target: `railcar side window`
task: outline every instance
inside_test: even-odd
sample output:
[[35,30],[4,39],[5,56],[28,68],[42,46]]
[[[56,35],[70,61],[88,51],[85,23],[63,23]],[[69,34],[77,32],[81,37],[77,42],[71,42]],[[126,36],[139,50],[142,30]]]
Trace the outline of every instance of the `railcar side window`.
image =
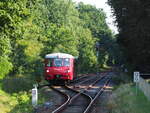
[[47,61],[47,65],[45,66],[49,67],[52,67],[53,63],[53,60],[52,59],[48,59]]
[[70,66],[70,62],[68,58],[64,59],[64,66]]
[[59,58],[55,59],[54,60],[54,66],[59,67],[61,67],[63,63],[63,59]]

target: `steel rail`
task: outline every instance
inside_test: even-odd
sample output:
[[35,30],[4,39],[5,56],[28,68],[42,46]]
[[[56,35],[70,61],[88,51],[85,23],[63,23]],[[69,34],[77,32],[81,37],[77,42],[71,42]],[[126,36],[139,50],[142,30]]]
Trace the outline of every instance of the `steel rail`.
[[[104,76],[103,76],[92,83],[93,83],[90,85],[86,89],[80,91],[77,95],[74,96],[70,99],[70,104],[72,101],[75,100],[77,97],[80,96],[80,94],[84,93],[87,89],[91,88],[95,84],[100,80],[104,78]],[[75,90],[71,88],[70,89]],[[69,88],[69,87],[68,87]],[[92,98],[92,97],[91,98]]]
[[[63,95],[67,95],[67,97],[68,99],[60,106],[51,113],[56,113],[62,111],[69,104],[72,102],[71,97],[67,94],[58,90],[52,87],[51,87],[53,90],[56,90],[57,92],[59,92],[59,93],[63,93]],[[75,90],[68,87],[66,85],[65,88],[71,90],[77,93],[77,94],[74,96],[73,97],[78,97],[79,95],[84,95],[84,96],[87,96],[88,98],[90,98],[90,102],[92,100],[92,97],[90,97],[90,96],[82,92],[79,92],[80,91]],[[84,81],[85,83],[87,80]],[[81,78],[84,78],[84,77],[81,77]],[[89,80],[89,79],[88,80]],[[83,81],[82,81],[83,82]]]
[[[70,105],[75,99],[81,95],[85,95],[90,98],[90,103],[92,103],[93,98],[89,95],[86,93],[85,92],[85,91],[90,88],[94,85],[100,80],[101,80],[106,76],[102,76],[102,77],[93,82],[90,86],[89,84],[89,88],[88,86],[86,90],[85,90],[78,91],[74,89],[70,88],[67,86],[65,86],[66,88],[73,91],[78,92],[78,93],[71,98],[69,104],[67,105]],[[89,103],[85,110],[84,111],[88,108],[87,107],[89,107]],[[85,81],[87,81],[86,79]]]
[[[95,76],[92,76],[92,78],[79,82],[78,85],[79,85],[91,80],[91,79],[95,79]],[[105,73],[102,73],[101,77],[103,77]],[[99,77],[97,74],[96,77]]]
[[106,85],[108,85],[108,84],[111,79],[110,77],[106,82],[105,80],[105,83],[103,87],[101,87],[101,88],[96,95],[92,100],[90,104],[88,106],[84,112],[84,113],[88,113],[91,107],[97,98],[102,94],[104,90]]
[[57,113],[57,112],[62,110],[68,103],[70,99],[70,96],[67,94],[63,92],[60,92],[62,91],[55,89],[57,88],[51,87],[50,88],[60,93],[66,97],[64,98],[67,98],[65,102],[60,106],[53,111],[51,112],[53,113]]
[[83,75],[85,76],[80,76],[80,77],[73,80],[72,82],[74,82],[81,79],[88,77],[88,75]]
[[67,86],[65,86],[66,88],[75,92],[76,92],[78,93],[71,98],[70,99],[69,105],[70,104],[71,104],[74,99],[81,95],[85,95],[89,97],[91,101],[92,99],[93,98],[85,93],[83,92],[85,91],[78,91],[74,89],[70,88]]
[[90,80],[95,78],[95,76],[93,76],[93,77],[89,79],[89,78],[85,80],[78,83],[76,84],[79,85],[80,85]]
[[[89,103],[92,103],[93,99],[91,96],[86,93],[85,92],[85,91],[90,88],[100,80],[104,78],[106,76],[103,76],[101,77],[95,81],[86,88],[86,90],[84,90],[78,91],[74,89],[70,88],[68,87],[70,86],[65,86],[65,88],[72,91],[77,93],[77,94],[71,97],[67,94],[58,90],[56,91],[58,91],[64,94],[65,96],[66,94],[68,98],[67,101],[66,101],[60,106],[51,113],[57,113],[63,110],[64,110],[64,108],[71,104],[75,99],[81,95],[82,95],[90,99],[90,102]],[[81,84],[90,80],[92,79],[90,79],[86,80],[79,83]],[[88,109],[89,105],[88,103],[88,106],[87,105],[86,110]],[[57,90],[55,88],[53,89]]]
[[[57,113],[61,111],[66,107],[67,107],[68,104],[71,104],[72,100],[73,97],[73,100],[78,97],[78,96],[83,95],[90,99],[90,103],[92,99],[92,97],[90,97],[90,96],[86,94],[81,91],[78,91],[73,89],[66,86],[65,87],[65,88],[73,91],[77,93],[76,95],[71,98],[71,97],[63,92],[62,93],[68,96],[67,102],[66,100],[61,106],[60,106],[51,113]],[[62,92],[52,87],[52,89],[53,89],[61,93]],[[87,80],[84,80],[84,82],[82,80],[82,84],[83,83],[87,81]],[[87,79],[89,80],[91,79]]]
[[[70,104],[71,97],[67,94],[66,93],[62,92],[63,93],[66,95],[68,95],[68,97],[67,101],[66,101],[60,106],[51,113],[57,113],[61,111],[66,107],[68,107],[66,106]],[[87,98],[89,98],[90,103],[92,101],[92,97],[91,97],[88,95],[84,93],[78,92],[80,91],[74,90],[66,86],[65,87],[65,88],[77,93],[82,93],[80,95],[82,95],[86,97]],[[60,92],[62,91],[57,90]],[[53,89],[56,90],[58,89]]]
[[93,98],[85,93],[83,92],[85,91],[78,91],[74,89],[70,88],[67,86],[66,87],[66,88],[75,92],[77,92],[77,94],[70,98],[69,104],[71,104],[73,100],[77,98],[77,97],[81,95],[86,95],[89,99],[90,97],[90,102],[92,99]]

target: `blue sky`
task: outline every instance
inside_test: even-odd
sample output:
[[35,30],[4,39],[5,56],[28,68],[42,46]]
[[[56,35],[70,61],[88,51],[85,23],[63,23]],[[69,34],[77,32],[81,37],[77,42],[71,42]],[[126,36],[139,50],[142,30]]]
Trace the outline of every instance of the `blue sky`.
[[115,17],[112,17],[111,9],[110,6],[108,6],[106,2],[108,1],[106,0],[72,0],[77,3],[80,2],[82,2],[86,4],[90,4],[96,6],[98,8],[102,8],[106,14],[107,15],[107,19],[106,20],[108,25],[113,32],[118,33],[117,29],[114,23],[113,24],[114,18]]

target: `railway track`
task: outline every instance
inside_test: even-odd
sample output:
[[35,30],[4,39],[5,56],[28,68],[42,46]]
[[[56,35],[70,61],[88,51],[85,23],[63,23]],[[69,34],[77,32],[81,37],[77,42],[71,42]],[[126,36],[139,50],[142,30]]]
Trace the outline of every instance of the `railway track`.
[[[50,108],[50,110],[43,111],[42,113],[76,113],[87,113],[91,110],[90,109],[95,102],[96,100],[102,93],[105,88],[105,84],[106,86],[109,82],[110,78],[105,78],[107,77],[103,75],[107,74],[105,73],[104,72],[102,76],[82,77],[75,81],[79,81],[76,83],[72,82],[70,86],[60,86],[59,88],[54,86],[50,86],[50,88],[58,93],[63,98],[61,103],[59,105],[52,108]],[[94,94],[92,93],[91,93],[94,88],[93,87],[97,84],[102,81],[103,81],[103,85],[100,87],[96,88],[96,90],[94,90]],[[42,112],[38,112],[36,113],[40,113]]]
[[[63,105],[65,105],[65,101],[66,103],[68,98],[69,100],[69,94],[68,96],[67,92],[70,93],[67,91],[67,87],[66,89],[66,93],[61,92],[61,90],[65,89],[65,87],[63,86],[52,86],[49,84],[42,84],[44,85],[40,85],[39,84],[38,89],[43,89],[50,90],[50,88],[53,92],[55,96],[56,94],[58,97],[56,100],[55,98],[53,102],[52,100],[52,105],[44,105],[46,104],[50,102],[51,101],[46,100],[48,101],[46,102],[42,105],[37,106],[34,110],[34,113],[51,113],[60,106]],[[71,83],[74,84],[76,80],[77,81],[80,82],[85,80],[90,78],[88,77],[90,76],[85,75],[77,78],[76,78],[74,82]],[[61,101],[60,103],[60,99],[59,100],[60,96],[62,98]],[[75,94],[75,91],[71,91],[74,92]],[[59,102],[57,102],[58,100]]]
[[[54,111],[51,113],[57,113],[61,111],[61,113],[88,113],[91,107],[94,103],[95,101],[98,97],[98,96],[102,94],[103,90],[105,87],[105,85],[107,85],[110,79],[107,79],[104,84],[104,86],[99,89],[95,95],[96,96],[93,96],[88,93],[87,94],[87,90],[91,89],[92,87],[93,86],[98,82],[102,80],[102,79],[106,77],[103,76],[98,79],[97,80],[97,76],[95,81],[94,79],[94,83],[93,81],[92,84],[89,85],[83,90],[78,91],[77,89],[73,89],[68,86],[65,86],[65,88],[71,91],[73,91],[77,93],[76,95],[72,96],[70,96],[66,102],[64,103],[66,104],[64,104]],[[81,86],[81,83],[84,83],[88,81],[91,81],[91,79],[87,80],[83,81],[85,82],[81,82],[80,83]],[[67,94],[69,94],[68,92]],[[84,100],[83,98],[84,96]],[[87,100],[88,98],[88,102]]]
[[[72,99],[80,93],[79,91],[75,90],[72,89],[67,86],[64,86],[63,89],[59,90],[61,94],[62,93],[63,93],[68,96],[68,97],[64,103],[56,109],[53,111],[51,112],[53,113],[64,112],[64,110],[65,110],[71,105],[72,101]],[[79,98],[75,98],[79,100],[75,102],[77,102],[75,107],[74,105],[72,109],[78,109],[78,113],[82,112],[83,110],[84,109],[87,107],[89,102],[91,102],[92,98],[88,95],[84,93],[81,93]],[[85,105],[84,106],[84,108],[82,107],[83,108],[79,107],[80,105],[81,104]],[[79,103],[80,101],[81,103]],[[72,93],[73,92],[75,93]]]

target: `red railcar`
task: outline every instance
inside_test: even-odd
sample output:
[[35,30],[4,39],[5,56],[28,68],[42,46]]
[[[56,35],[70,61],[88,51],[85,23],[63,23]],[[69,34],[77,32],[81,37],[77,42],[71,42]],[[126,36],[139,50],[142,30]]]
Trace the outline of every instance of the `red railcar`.
[[72,79],[73,81],[74,71],[74,57],[72,55],[63,53],[51,53],[53,54],[48,54],[45,56],[45,60],[44,75],[45,79],[52,83],[57,80],[61,80],[67,82],[71,81]]

